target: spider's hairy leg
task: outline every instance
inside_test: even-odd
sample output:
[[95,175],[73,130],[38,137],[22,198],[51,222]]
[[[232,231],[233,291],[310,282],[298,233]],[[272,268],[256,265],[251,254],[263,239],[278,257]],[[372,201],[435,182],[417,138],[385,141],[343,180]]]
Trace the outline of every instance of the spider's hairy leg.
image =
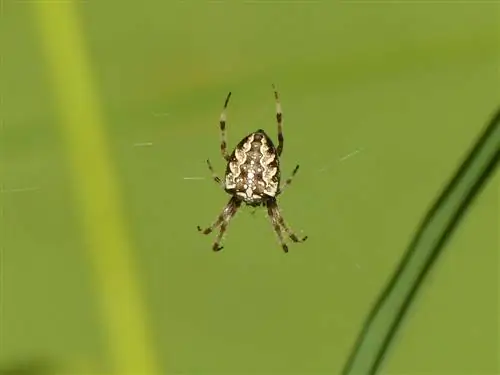
[[285,230],[292,241],[297,243],[298,242],[303,242],[307,240],[308,236],[303,236],[305,237],[300,238],[290,229],[284,220],[282,216],[277,203],[275,199],[271,201],[270,200],[269,205],[270,211],[272,212],[272,216],[276,219],[280,226]]
[[280,244],[282,248],[285,253],[288,253],[288,247],[285,242],[283,236],[282,229],[275,214],[274,214],[272,201],[268,201],[267,205],[267,209],[269,217],[271,220],[273,227],[274,230],[278,237]]
[[220,225],[221,227],[213,246],[213,251],[220,251],[223,247],[220,246],[220,243],[230,221],[237,211],[241,204],[241,201],[235,197],[232,197],[222,212],[214,223],[210,227],[203,229],[199,226],[197,227],[199,231],[206,235],[212,232],[216,228]]
[[279,189],[278,193],[276,194],[281,194],[286,187],[290,185],[294,178],[294,177],[299,169],[299,165],[297,165],[293,171],[291,175],[284,183]]
[[202,227],[198,225],[197,227],[198,231],[206,235],[210,234],[210,233],[222,223],[227,215],[231,212],[232,208],[234,205],[234,200],[235,198],[233,196],[227,204],[222,212],[214,222],[208,227],[204,229],[202,229]]
[[222,112],[220,116],[220,120],[221,142],[221,153],[223,157],[226,161],[230,161],[230,156],[227,152],[227,144],[226,129],[225,131],[226,125],[226,121],[227,119],[226,110],[231,96],[231,92],[229,92],[226,98]]
[[222,182],[221,180],[216,173],[209,159],[206,160],[209,169],[212,175],[213,180],[219,185],[222,186]]
[[278,128],[278,143],[277,152],[278,156],[281,156],[283,149],[284,144],[283,129],[282,130],[283,117],[280,99],[279,98],[279,94],[277,90],[275,85],[273,84],[272,86],[276,103],[276,117]]
[[241,201],[240,201],[235,198],[231,198],[235,201],[234,202],[231,206],[231,211],[226,215],[225,216],[220,228],[219,234],[217,236],[216,240],[213,245],[213,251],[219,251],[223,249],[224,248],[220,245],[223,236],[226,231],[230,221],[234,216],[241,204]]

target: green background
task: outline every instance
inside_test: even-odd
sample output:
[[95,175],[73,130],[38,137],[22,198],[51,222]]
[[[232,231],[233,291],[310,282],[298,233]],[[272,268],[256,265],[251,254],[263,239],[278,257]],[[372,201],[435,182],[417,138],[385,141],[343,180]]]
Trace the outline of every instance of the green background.
[[[285,2],[88,1],[80,4],[84,31],[106,121],[112,156],[119,176],[135,258],[163,373],[214,374],[315,374],[338,373],[372,303],[399,260],[418,223],[492,113],[500,99],[500,4]],[[5,0],[1,17],[1,120],[1,290],[0,365],[35,357],[93,363],[94,368],[106,369],[110,366],[96,299],[96,290],[72,189],[66,152],[57,124],[60,119],[30,3]],[[498,279],[498,175],[475,204],[420,294],[383,369],[392,374],[491,374],[499,372]],[[244,208],[231,223],[221,253],[211,252],[212,237],[199,236],[195,227],[210,225],[230,198],[212,182],[204,161],[209,156],[220,175],[225,167],[219,152],[218,117],[227,91],[234,92],[228,112],[228,135],[230,147],[248,133],[261,127],[277,139],[271,83],[278,84],[284,112],[285,149],[281,162],[285,178],[298,162],[302,168],[279,202],[292,229],[309,236],[307,243],[290,245],[290,253],[284,256],[263,210],[253,216]],[[148,141],[152,146],[133,146]]]

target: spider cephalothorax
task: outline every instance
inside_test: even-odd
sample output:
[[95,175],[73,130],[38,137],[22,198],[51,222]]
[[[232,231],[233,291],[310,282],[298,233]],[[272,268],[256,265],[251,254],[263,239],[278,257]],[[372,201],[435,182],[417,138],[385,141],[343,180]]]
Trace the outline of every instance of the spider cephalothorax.
[[221,146],[221,152],[227,164],[224,182],[217,176],[209,160],[206,161],[215,181],[224,187],[225,191],[232,196],[230,200],[216,221],[209,227],[204,230],[198,226],[198,230],[206,234],[211,233],[216,227],[220,226],[220,231],[213,246],[214,251],[221,250],[220,242],[229,222],[243,202],[252,207],[265,206],[284,251],[288,253],[288,248],[284,241],[283,232],[284,230],[294,242],[304,242],[308,236],[299,239],[286,224],[279,210],[276,199],[286,186],[290,184],[299,167],[298,164],[290,176],[281,187],[280,182],[280,169],[279,158],[283,151],[282,118],[281,105],[279,99],[278,92],[274,89],[276,104],[276,117],[278,125],[278,147],[276,148],[268,135],[261,129],[250,134],[241,140],[230,155],[227,152],[227,145],[225,132],[226,120],[226,110],[231,94],[227,96],[220,119],[220,128],[222,137]]

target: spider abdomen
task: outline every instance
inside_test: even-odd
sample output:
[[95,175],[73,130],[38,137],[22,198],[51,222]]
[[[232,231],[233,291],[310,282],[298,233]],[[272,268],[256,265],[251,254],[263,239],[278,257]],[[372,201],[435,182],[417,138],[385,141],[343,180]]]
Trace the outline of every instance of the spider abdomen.
[[248,135],[238,144],[232,153],[226,169],[225,182],[225,188],[228,193],[236,195],[248,204],[253,205],[261,203],[270,197],[275,197],[278,191],[280,180],[280,176],[279,161],[277,153],[272,141],[263,130],[260,129],[255,132]]

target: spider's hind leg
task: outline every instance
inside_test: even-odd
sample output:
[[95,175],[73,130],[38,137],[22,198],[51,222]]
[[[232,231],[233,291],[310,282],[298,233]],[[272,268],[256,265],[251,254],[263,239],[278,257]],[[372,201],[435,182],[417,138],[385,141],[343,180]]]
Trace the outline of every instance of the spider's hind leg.
[[224,248],[220,245],[223,236],[227,229],[228,224],[237,211],[241,204],[241,201],[234,197],[232,197],[222,212],[217,219],[212,225],[205,229],[203,229],[198,225],[198,231],[206,235],[212,232],[216,228],[220,225],[220,230],[214,243],[212,249],[215,251],[219,251]]
[[278,237],[278,239],[282,248],[285,253],[288,253],[288,246],[287,246],[283,237],[282,229],[280,225],[277,217],[274,212],[272,207],[272,203],[268,202],[267,207],[268,214],[273,226],[273,228]]
[[307,240],[308,236],[303,236],[305,237],[300,238],[289,228],[281,214],[278,207],[276,200],[273,200],[268,203],[268,211],[272,219],[278,223],[281,227],[288,235],[292,241],[296,243],[303,242]]

